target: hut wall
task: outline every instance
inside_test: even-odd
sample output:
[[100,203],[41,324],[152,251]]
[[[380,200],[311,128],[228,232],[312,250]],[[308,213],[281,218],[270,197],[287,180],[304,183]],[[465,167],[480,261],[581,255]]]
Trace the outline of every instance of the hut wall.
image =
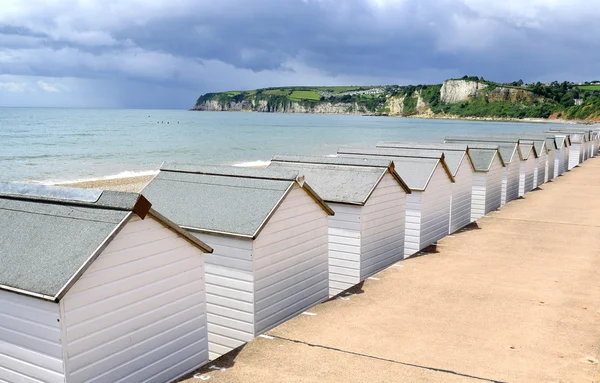
[[328,229],[327,214],[303,189],[295,185],[254,242],[253,249],[255,284],[254,290],[255,308],[255,335],[259,335],[288,319],[329,298],[328,249]]
[[361,229],[361,247],[360,280],[363,280],[379,271],[396,262],[403,259],[404,255],[405,223],[406,193],[390,173],[386,173],[375,189],[362,210]]
[[519,184],[519,196],[522,196],[526,193],[530,192],[533,188],[533,184],[535,164],[535,160],[533,154],[530,154],[528,160],[520,161]]
[[65,383],[65,377],[63,358],[63,349],[61,343],[61,333],[60,312],[58,304],[31,297],[5,291],[0,291],[0,381],[7,382],[32,382]]
[[547,164],[545,182],[547,182],[551,180],[555,177],[556,154],[556,150],[553,146],[549,151],[547,155]]
[[361,230],[361,216],[363,207],[336,203],[329,203],[329,205],[334,211],[336,215],[328,217],[328,241],[329,283],[329,293],[330,297],[334,296],[351,287],[360,282],[360,272]]
[[502,195],[501,200],[501,206],[519,197],[519,181],[520,161],[515,153],[515,159],[511,162],[507,164],[503,171]]
[[123,379],[129,381],[170,381],[208,362],[208,350],[204,280],[204,259],[200,250],[151,217],[141,220],[136,217],[129,222],[74,285],[60,302],[61,315],[65,332],[63,342],[68,358],[66,362],[67,382],[113,382]]
[[423,195],[421,221],[421,233],[419,250],[423,249],[449,234],[450,210],[450,202],[452,190],[452,183],[450,179],[440,163],[439,163],[436,168]]
[[572,169],[576,166],[583,161],[582,156],[582,145],[578,143],[573,143],[570,148],[569,153],[568,166],[568,170]]
[[558,177],[558,176],[564,172],[564,162],[563,160],[565,148],[563,145],[563,147],[555,151],[554,164],[554,178]]
[[541,186],[544,182],[547,163],[547,154],[548,153],[544,152],[541,154],[539,154],[539,156],[536,160],[536,167],[534,173],[534,188]]
[[416,253],[420,250],[422,219],[423,214],[422,209],[423,191],[412,191],[411,194],[406,195],[406,212],[405,229],[404,252],[404,258],[407,258]]
[[485,210],[485,214],[498,209],[501,205],[502,187],[502,180],[504,171],[504,167],[498,156],[495,156],[489,171],[487,172],[486,183]]
[[451,184],[452,193],[451,200],[451,207],[449,232],[452,233],[470,224],[471,220],[472,185],[473,181],[473,171],[468,158],[465,155],[454,180],[457,182]]
[[565,146],[562,159],[560,160],[562,161],[563,173],[569,170],[568,163],[569,165],[570,156],[570,152],[571,150],[570,146]]
[[209,348],[209,358],[213,360],[227,352],[244,344],[254,339],[254,285],[252,251],[252,240],[246,239],[201,233],[191,233],[214,249],[213,254],[205,254],[205,266],[207,313]]

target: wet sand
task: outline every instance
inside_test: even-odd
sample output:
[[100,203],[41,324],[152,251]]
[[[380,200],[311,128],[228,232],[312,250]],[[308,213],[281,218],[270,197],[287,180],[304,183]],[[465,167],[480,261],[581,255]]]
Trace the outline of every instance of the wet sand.
[[139,192],[153,179],[155,175],[143,175],[145,176],[140,176],[121,178],[107,179],[103,179],[70,183],[57,184],[60,186],[64,186],[84,188],[102,189],[107,190],[130,192]]

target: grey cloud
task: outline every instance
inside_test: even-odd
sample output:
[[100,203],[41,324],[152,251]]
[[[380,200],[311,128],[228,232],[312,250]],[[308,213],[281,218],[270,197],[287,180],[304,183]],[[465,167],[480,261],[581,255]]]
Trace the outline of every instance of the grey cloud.
[[[600,32],[600,26],[596,21],[600,12],[592,3],[582,0],[533,0],[526,2],[492,2],[485,0],[405,0],[307,1],[254,0],[204,1],[96,0],[83,3],[73,0],[66,0],[43,6],[15,0],[0,16],[0,73],[18,76],[74,77],[81,80],[102,81],[107,85],[98,89],[124,105],[140,104],[157,104],[162,91],[164,100],[183,102],[175,93],[188,95],[211,91],[315,82],[334,84],[344,81],[352,83],[415,83],[438,82],[448,77],[469,74],[502,81],[521,79],[528,81],[563,79],[581,80],[599,76],[596,62],[600,59],[600,42],[595,38]],[[120,83],[124,97],[115,96]],[[150,96],[149,89],[160,90]]]

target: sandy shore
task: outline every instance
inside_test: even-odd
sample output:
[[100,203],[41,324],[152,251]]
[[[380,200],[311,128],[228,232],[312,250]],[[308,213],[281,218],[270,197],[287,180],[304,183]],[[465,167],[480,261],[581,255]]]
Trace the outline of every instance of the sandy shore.
[[91,188],[109,190],[131,192],[140,192],[154,177],[154,175],[145,175],[143,176],[108,179],[103,179],[70,183],[63,183],[57,185],[84,188]]
[[[139,192],[155,177],[154,173],[153,175],[147,175],[130,177],[116,178],[110,178],[93,180],[76,182],[61,183],[55,184],[58,186],[63,186],[83,188],[99,189],[108,190],[128,192]],[[265,168],[268,166],[262,161],[249,162],[247,167],[260,168]]]

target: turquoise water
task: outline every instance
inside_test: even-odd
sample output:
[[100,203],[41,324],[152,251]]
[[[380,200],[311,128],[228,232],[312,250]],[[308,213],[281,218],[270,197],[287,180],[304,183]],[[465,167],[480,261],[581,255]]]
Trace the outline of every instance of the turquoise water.
[[410,119],[404,118],[318,115],[199,112],[172,110],[45,109],[21,108],[0,108],[0,181],[17,181],[54,182],[96,178],[111,175],[125,176],[158,169],[163,161],[172,161],[214,164],[236,164],[268,160],[273,154],[308,154],[323,155],[336,153],[338,146],[372,146],[381,140],[442,141],[446,135],[471,135],[509,132],[542,131],[548,127],[543,124]]

